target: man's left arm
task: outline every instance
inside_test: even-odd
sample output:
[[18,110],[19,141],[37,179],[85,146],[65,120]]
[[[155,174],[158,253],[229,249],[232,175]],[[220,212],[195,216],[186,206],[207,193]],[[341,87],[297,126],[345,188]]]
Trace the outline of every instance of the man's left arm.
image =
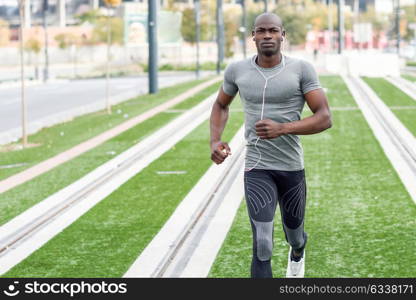
[[256,131],[258,136],[262,139],[272,139],[286,134],[305,135],[318,133],[332,127],[331,115],[327,99],[325,94],[321,88],[307,92],[304,96],[307,103],[313,113],[314,114],[301,120],[285,123],[278,123],[268,119],[261,120],[256,123]]

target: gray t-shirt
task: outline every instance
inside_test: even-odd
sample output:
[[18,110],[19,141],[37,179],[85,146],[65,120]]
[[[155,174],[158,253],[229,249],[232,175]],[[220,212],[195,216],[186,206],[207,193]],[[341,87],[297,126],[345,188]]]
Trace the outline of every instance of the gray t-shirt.
[[300,120],[303,107],[305,103],[304,94],[321,87],[316,72],[311,64],[303,60],[284,56],[281,63],[272,68],[262,68],[255,63],[256,55],[251,58],[232,63],[225,69],[223,88],[225,93],[233,97],[238,91],[243,104],[245,115],[245,138],[247,142],[246,163],[246,170],[251,168],[290,171],[300,170],[304,169],[303,150],[298,136],[290,134],[271,139],[258,139],[255,129],[255,123],[260,120],[262,110],[264,86],[268,77],[264,101],[263,119],[270,119],[282,123]]

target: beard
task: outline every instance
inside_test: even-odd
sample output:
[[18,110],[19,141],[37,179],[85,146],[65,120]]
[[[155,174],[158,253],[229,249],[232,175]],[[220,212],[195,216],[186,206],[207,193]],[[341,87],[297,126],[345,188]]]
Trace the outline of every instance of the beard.
[[266,56],[267,57],[274,56],[272,55],[277,55],[279,51],[279,48],[275,48],[277,49],[263,49],[260,51],[262,55]]
[[260,45],[257,45],[257,48],[258,52],[267,57],[273,56],[278,54],[280,49],[280,44],[278,44],[273,48],[261,48]]

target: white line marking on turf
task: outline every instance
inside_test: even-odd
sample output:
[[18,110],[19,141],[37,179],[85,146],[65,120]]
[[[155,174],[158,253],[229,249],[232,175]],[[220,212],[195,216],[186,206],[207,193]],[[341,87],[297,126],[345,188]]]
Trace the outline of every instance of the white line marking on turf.
[[2,165],[1,164],[0,169],[5,169],[19,167],[27,165],[29,163],[15,163],[17,164]]
[[186,171],[157,171],[155,172],[159,175],[163,175],[178,174],[185,174],[188,172]]

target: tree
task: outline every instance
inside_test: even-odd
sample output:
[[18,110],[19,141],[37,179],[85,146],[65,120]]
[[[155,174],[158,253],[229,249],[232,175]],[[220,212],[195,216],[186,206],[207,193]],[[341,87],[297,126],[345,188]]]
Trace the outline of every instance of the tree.
[[77,45],[79,42],[80,38],[74,34],[72,33],[62,33],[55,36],[55,40],[57,41],[58,45],[59,48],[64,49],[65,49],[73,45]]
[[215,19],[216,11],[216,1],[208,0],[200,0],[201,4],[201,22],[205,24],[206,24],[206,35],[204,35],[201,39],[205,41],[212,41],[216,40],[216,23]]
[[403,13],[401,20],[402,20],[401,25],[402,30],[401,34],[402,34],[404,40],[409,41],[415,37],[416,36],[415,31],[416,29],[411,29],[408,24],[415,23],[416,23],[415,18],[415,7],[413,6],[404,6],[406,7],[402,7]]
[[35,62],[34,66],[35,70],[35,78],[38,79],[39,77],[39,54],[41,50],[41,43],[38,39],[32,38],[31,38],[27,40],[24,45],[24,50],[28,52],[29,53],[29,57],[30,65],[32,62],[32,53],[36,54],[35,55]]
[[176,5],[175,0],[167,0],[167,3],[166,10],[171,11],[178,11],[178,9]]
[[[241,15],[238,9],[232,8],[230,8],[224,12],[224,16],[225,36],[225,57],[230,57],[234,55],[234,51],[232,51],[232,49],[234,42],[234,38],[238,36],[238,30],[241,22]],[[240,22],[235,22],[237,17]]]
[[55,39],[58,43],[58,47],[62,49],[65,49],[70,48],[70,52],[69,55],[71,59],[72,57],[73,67],[73,76],[76,77],[77,75],[77,53],[78,47],[81,43],[82,42],[82,38],[72,33],[62,33],[55,36]]
[[281,17],[286,33],[286,39],[289,41],[290,45],[299,45],[305,43],[306,39],[307,28],[307,24],[310,24],[310,20],[306,17],[305,9],[303,9],[299,6],[291,6],[279,1],[279,3],[274,11],[277,14]]
[[41,51],[41,43],[38,39],[32,38],[31,38],[27,40],[25,44],[24,49],[29,52],[38,53]]
[[[181,33],[184,40],[193,44],[196,42],[196,34],[195,27],[196,29],[195,18],[195,14],[194,9],[190,8],[186,8],[182,13]],[[201,12],[200,37],[201,41],[209,40],[209,26],[208,21],[206,17],[203,13],[201,7]]]
[[195,43],[196,39],[195,29],[196,27],[194,14],[194,10],[190,8],[186,8],[182,13],[181,33],[184,40],[191,43]]
[[103,17],[102,13],[97,9],[93,10],[90,10],[84,13],[80,14],[74,17],[79,20],[81,24],[87,22],[91,24],[95,24],[97,21],[98,20]]
[[10,35],[9,23],[6,21],[2,19],[0,19],[0,46],[5,46],[9,43]]

